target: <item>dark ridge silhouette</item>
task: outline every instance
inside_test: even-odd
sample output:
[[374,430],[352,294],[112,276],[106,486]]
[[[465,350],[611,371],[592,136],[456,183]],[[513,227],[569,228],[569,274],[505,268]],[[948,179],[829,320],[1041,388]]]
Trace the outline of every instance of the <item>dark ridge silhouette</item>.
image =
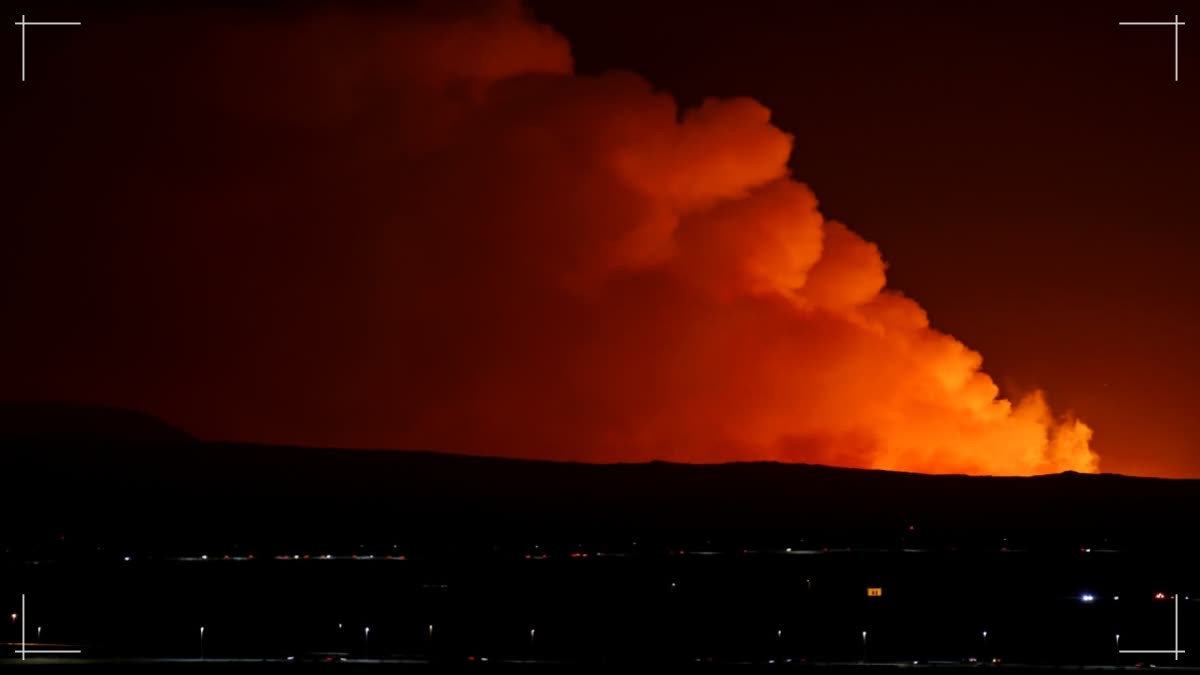
[[65,402],[25,401],[0,401],[0,439],[26,439],[68,441],[73,440],[144,442],[171,442],[189,440],[189,434],[145,413],[122,408]]
[[[55,410],[38,419],[48,433],[5,435],[0,450],[0,475],[10,476],[0,502],[15,528],[28,534],[57,530],[167,542],[201,537],[261,541],[334,540],[375,541],[442,539],[486,541],[526,537],[624,537],[632,532],[678,540],[718,536],[746,540],[792,540],[797,532],[819,533],[828,542],[898,541],[892,534],[909,529],[960,541],[1004,531],[1018,540],[1124,542],[1147,546],[1189,546],[1187,539],[1166,534],[1187,529],[1200,515],[1200,481],[1067,473],[1026,478],[915,474],[768,462],[701,465],[662,463],[597,465],[418,452],[292,447],[196,441],[151,417],[120,411],[76,409],[71,416]],[[67,435],[52,426],[54,419],[68,419]],[[10,416],[22,406],[8,406],[3,413]]]

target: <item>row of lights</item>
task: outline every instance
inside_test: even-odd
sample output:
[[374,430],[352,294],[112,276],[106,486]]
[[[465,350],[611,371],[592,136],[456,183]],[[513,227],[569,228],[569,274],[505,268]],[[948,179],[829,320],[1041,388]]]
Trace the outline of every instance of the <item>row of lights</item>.
[[[1096,599],[1096,595],[1089,593],[1083,593],[1080,597],[1081,602],[1086,603],[1093,603]],[[1153,596],[1153,600],[1160,601],[1167,599],[1168,597],[1164,592],[1157,592]],[[1115,595],[1111,597],[1113,601],[1119,601],[1121,596]],[[1185,600],[1189,599],[1186,595]],[[1174,598],[1174,595],[1169,597]]]

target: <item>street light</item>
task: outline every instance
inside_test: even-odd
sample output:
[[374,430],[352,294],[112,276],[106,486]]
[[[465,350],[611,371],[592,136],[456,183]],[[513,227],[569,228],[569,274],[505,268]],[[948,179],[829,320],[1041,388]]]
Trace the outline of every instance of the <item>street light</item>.
[[369,639],[370,627],[368,626],[364,628],[364,659],[367,655],[369,650]]
[[205,627],[201,626],[199,629],[200,643],[200,657],[203,661],[205,657],[204,650],[204,641]]
[[535,629],[531,628],[529,632],[530,642],[531,647],[534,643],[535,637]]
[[861,634],[862,638],[862,660],[866,662],[866,652],[867,640],[868,632],[864,629]]

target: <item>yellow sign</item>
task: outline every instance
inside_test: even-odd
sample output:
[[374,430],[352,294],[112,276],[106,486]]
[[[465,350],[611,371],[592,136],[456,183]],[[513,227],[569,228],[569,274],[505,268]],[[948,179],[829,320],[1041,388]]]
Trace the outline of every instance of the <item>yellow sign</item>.
[[867,596],[872,597],[882,597],[882,588],[878,587],[867,587]]

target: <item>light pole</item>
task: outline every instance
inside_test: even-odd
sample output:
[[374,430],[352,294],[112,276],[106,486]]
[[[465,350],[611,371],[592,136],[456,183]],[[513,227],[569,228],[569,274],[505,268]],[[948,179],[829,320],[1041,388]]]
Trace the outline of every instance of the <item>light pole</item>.
[[1120,663],[1120,634],[1116,632],[1115,637],[1116,660],[1118,667]]
[[861,634],[862,638],[862,661],[866,662],[867,652],[867,640],[868,632],[864,629]]
[[532,646],[534,645],[535,637],[535,629],[531,628],[529,632],[530,644]]
[[984,655],[986,656],[987,648],[987,643],[988,631],[984,629],[981,633],[983,642]]
[[200,659],[203,661],[205,657],[204,650],[204,641],[205,627],[201,626],[199,629],[200,645]]
[[41,641],[41,635],[42,629],[41,625],[36,627],[36,632],[37,640],[40,644]]
[[369,652],[369,639],[370,627],[368,626],[364,628],[364,658],[366,658]]

